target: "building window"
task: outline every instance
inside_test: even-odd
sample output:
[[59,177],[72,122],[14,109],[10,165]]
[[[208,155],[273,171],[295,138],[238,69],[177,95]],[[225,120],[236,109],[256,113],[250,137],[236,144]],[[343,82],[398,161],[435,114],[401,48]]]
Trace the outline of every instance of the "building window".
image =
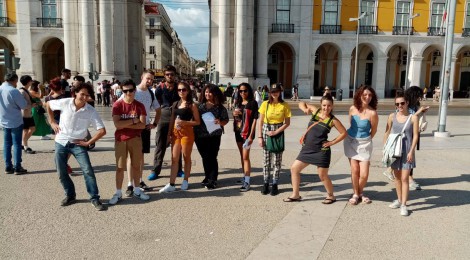
[[149,21],[149,25],[150,27],[154,27],[155,25],[155,19],[154,18],[150,18]]
[[290,0],[277,0],[276,19],[276,23],[281,24],[289,24],[290,22]]
[[56,0],[42,0],[42,18],[57,18],[57,7]]
[[338,1],[336,0],[325,0],[324,15],[324,20],[323,24],[326,25],[337,25],[338,23]]
[[463,53],[461,65],[463,67],[470,67],[470,51],[467,51]]
[[432,66],[440,66],[441,62],[441,56],[440,51],[436,50],[438,51],[433,52],[432,57]]
[[464,28],[465,28],[469,29],[470,27],[470,1],[467,1],[466,11],[465,22]]
[[149,49],[149,54],[155,54],[155,46],[150,46]]
[[445,3],[432,3],[431,14],[431,23],[430,27],[439,28],[443,25],[443,16],[445,9]]
[[395,26],[404,27],[408,27],[409,25],[409,20],[411,3],[406,1],[398,1],[397,4],[396,11],[396,15]]
[[149,31],[149,38],[151,39],[155,39],[155,32],[151,31],[150,33]]
[[6,8],[2,7],[4,6],[4,1],[2,0],[0,0],[0,17],[4,17],[6,16],[4,12]]
[[155,61],[150,61],[150,69],[155,69]]
[[375,24],[375,14],[376,4],[375,0],[362,0],[361,3],[361,8],[360,12],[361,14],[365,12],[367,12],[367,16],[366,16],[360,20],[360,26],[374,26]]
[[268,54],[268,64],[277,64],[278,62],[278,54],[277,50],[273,49],[271,49]]

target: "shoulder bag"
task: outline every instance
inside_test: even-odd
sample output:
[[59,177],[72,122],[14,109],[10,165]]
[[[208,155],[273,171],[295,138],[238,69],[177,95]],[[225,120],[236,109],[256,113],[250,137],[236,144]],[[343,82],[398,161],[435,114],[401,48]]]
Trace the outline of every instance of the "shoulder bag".
[[411,118],[410,114],[401,132],[396,134],[389,134],[385,146],[389,151],[393,151],[392,156],[394,158],[400,158],[402,155],[402,141],[404,134],[405,136],[404,132]]
[[[285,144],[284,131],[274,136],[267,136],[266,141],[266,150],[273,153],[279,153],[283,152],[285,148]],[[265,114],[267,123],[269,126],[268,116],[267,118],[267,113],[269,105],[269,101],[267,104]]]

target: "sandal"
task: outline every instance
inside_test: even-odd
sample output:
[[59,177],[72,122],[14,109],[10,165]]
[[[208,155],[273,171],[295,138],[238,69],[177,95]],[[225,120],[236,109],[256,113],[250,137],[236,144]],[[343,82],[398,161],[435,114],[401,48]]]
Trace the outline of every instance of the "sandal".
[[352,205],[357,205],[359,201],[359,196],[358,196],[354,194],[349,200],[349,203]]
[[293,198],[289,197],[285,199],[283,199],[283,202],[299,202],[303,199],[302,198],[300,195],[298,198]]
[[335,202],[336,202],[336,198],[327,198],[329,197],[325,198],[322,202],[322,204],[331,204]]
[[370,198],[367,197],[362,194],[360,195],[361,201],[361,203],[364,204],[369,204],[373,202],[371,201]]

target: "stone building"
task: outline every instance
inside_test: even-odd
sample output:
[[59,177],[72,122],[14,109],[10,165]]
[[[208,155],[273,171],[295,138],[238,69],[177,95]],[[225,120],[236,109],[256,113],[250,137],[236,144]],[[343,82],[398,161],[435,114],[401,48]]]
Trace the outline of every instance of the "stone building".
[[[392,97],[396,90],[405,85],[406,69],[409,61],[408,85],[433,88],[439,85],[443,64],[445,24],[443,24],[445,13],[445,0],[425,0],[421,1],[405,0],[392,1],[362,0],[357,1],[347,0],[210,0],[210,48],[208,61],[215,66],[221,83],[231,82],[236,84],[245,81],[257,86],[281,81],[288,88],[299,83],[299,95],[303,98],[321,94],[325,85],[336,90],[342,89],[345,97],[351,96],[354,85],[369,84],[375,89],[380,97]],[[451,95],[461,96],[470,85],[470,11],[470,0],[457,1],[455,24],[453,53],[451,58],[453,71],[450,82]],[[359,32],[357,79],[354,84],[356,45],[356,32]],[[367,15],[358,22],[349,19],[358,17],[366,11]],[[421,15],[409,20],[416,12]],[[408,39],[410,43],[408,52]]]

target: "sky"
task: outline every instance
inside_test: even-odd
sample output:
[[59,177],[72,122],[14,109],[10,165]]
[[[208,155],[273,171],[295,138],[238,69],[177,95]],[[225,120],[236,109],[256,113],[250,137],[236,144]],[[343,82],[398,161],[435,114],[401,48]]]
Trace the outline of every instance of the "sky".
[[164,5],[165,9],[171,20],[171,26],[175,29],[178,34],[179,38],[188,51],[190,56],[198,60],[206,60],[209,37],[209,15],[208,0],[152,0]]

